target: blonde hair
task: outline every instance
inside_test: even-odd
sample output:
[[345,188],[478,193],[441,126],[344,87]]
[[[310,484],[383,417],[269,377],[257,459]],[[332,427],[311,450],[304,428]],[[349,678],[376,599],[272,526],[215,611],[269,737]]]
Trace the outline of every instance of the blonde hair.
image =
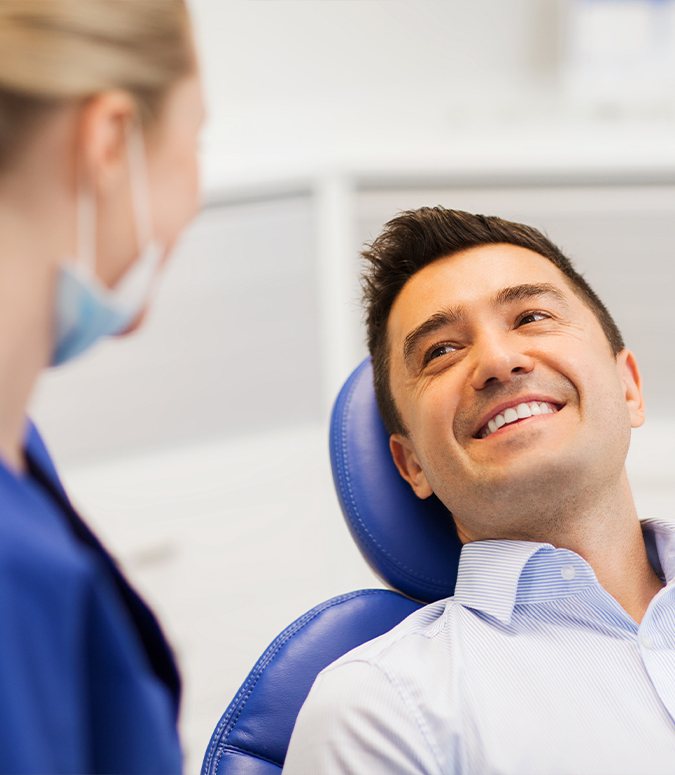
[[4,167],[30,132],[37,127],[45,113],[58,106],[85,99],[105,90],[120,89],[128,91],[136,100],[141,121],[147,125],[158,113],[163,99],[172,85],[194,69],[194,55],[185,0],[0,0],[0,168]]

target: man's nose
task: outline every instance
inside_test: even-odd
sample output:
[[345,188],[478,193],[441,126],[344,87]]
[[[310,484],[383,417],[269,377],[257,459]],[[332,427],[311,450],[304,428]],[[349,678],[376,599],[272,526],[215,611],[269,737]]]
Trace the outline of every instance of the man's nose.
[[534,367],[534,361],[532,357],[523,351],[521,346],[511,340],[508,334],[499,334],[493,333],[484,336],[474,346],[475,365],[472,375],[472,384],[475,390],[481,390],[491,385],[508,383],[516,375],[530,373]]

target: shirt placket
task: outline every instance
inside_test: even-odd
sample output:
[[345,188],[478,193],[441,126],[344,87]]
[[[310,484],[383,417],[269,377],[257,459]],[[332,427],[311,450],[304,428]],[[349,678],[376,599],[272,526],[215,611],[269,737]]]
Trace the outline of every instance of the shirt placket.
[[665,707],[675,725],[675,613],[675,581],[660,590],[650,603],[638,629],[638,645],[643,665],[655,692]]

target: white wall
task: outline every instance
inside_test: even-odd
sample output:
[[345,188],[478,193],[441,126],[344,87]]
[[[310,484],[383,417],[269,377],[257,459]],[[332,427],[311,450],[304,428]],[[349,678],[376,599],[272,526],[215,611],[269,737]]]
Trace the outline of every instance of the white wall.
[[557,0],[473,0],[469,2],[439,0],[191,0],[203,59],[212,123],[205,142],[209,152],[225,146],[235,165],[238,154],[271,156],[293,153],[298,149],[350,144],[357,147],[374,140],[386,142],[388,133],[400,134],[407,125],[433,124],[453,128],[479,116],[510,115],[526,110],[533,96],[543,100],[558,74],[561,3]]

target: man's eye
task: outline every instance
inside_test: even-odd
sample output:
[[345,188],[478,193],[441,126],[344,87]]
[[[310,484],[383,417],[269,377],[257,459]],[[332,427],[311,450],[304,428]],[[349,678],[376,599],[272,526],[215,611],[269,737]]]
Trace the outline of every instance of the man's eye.
[[457,351],[458,347],[450,343],[443,343],[434,346],[424,354],[424,365],[427,365],[431,361],[446,354]]
[[518,325],[527,324],[532,322],[536,322],[547,319],[551,316],[543,312],[539,311],[532,311],[524,314],[520,316],[517,322]]

